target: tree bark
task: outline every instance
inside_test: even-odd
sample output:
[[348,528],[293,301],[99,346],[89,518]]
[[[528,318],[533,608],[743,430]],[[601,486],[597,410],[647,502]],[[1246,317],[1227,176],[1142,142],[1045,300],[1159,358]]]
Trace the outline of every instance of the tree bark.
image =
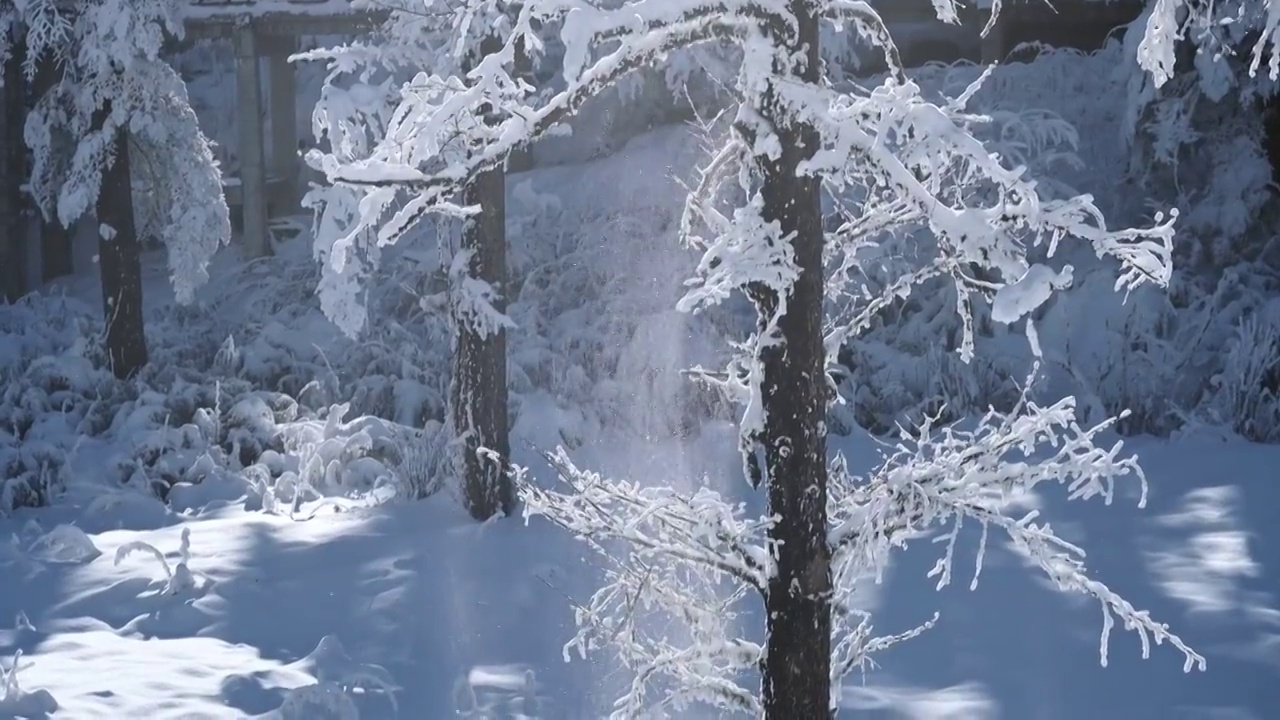
[[[41,280],[46,283],[60,277],[68,276],[73,273],[73,235],[72,230],[63,226],[58,220],[56,216],[46,221],[41,214],[40,230],[41,250]],[[53,57],[47,56],[40,60],[34,82],[36,99],[43,97],[60,81],[62,71]]]
[[26,175],[25,168],[26,149],[23,134],[23,126],[25,115],[25,85],[21,70],[21,66],[25,53],[25,43],[15,36],[10,57],[3,67],[3,94],[0,102],[0,208],[0,296],[12,303],[26,293],[26,228],[23,197],[21,186]]
[[[485,334],[477,331],[466,318],[456,317],[457,336],[450,399],[453,426],[461,444],[464,502],[473,518],[483,521],[500,512],[508,516],[515,510],[515,491],[506,471],[510,455],[506,355],[506,332],[502,329]],[[466,187],[464,203],[480,205],[480,213],[468,219],[463,226],[460,251],[470,254],[467,271],[469,276],[488,283],[499,294],[492,304],[497,312],[505,313],[507,276],[505,218],[505,168],[498,168],[479,175]],[[482,54],[493,52],[502,46],[491,37],[480,48]],[[477,451],[483,447],[497,457],[480,457]]]
[[[139,243],[134,219],[127,131],[120,130],[115,139],[115,160],[104,174],[97,206],[99,260],[105,319],[106,350],[113,373],[117,378],[128,379],[135,375],[148,361],[142,309],[142,291]],[[100,112],[98,118],[105,118],[106,112]],[[103,126],[100,119],[94,126]]]
[[[783,342],[763,350],[762,402],[766,416],[763,438],[769,512],[780,519],[769,533],[777,554],[777,570],[766,591],[766,656],[764,660],[762,698],[765,717],[774,720],[820,719],[830,717],[831,612],[830,550],[827,541],[827,481],[826,416],[828,404],[822,324],[824,297],[822,257],[824,238],[818,180],[797,175],[798,164],[811,157],[819,144],[815,129],[785,116],[766,95],[762,115],[771,120],[782,146],[780,159],[756,158],[762,175],[763,218],[779,223],[783,237],[789,236],[799,274],[778,325]],[[797,31],[776,25],[774,37],[789,53],[806,58],[807,65],[795,72],[801,82],[817,83],[820,68],[818,22],[810,2],[795,0],[790,5],[798,22]],[[776,309],[779,298],[758,288],[752,294],[760,316],[760,329]]]
[[[468,510],[475,519],[483,521],[500,512],[508,516],[514,511],[515,493],[505,468],[510,454],[505,329],[482,335],[464,318],[457,318],[457,335],[450,402],[454,426],[461,442],[464,495]],[[481,205],[481,213],[467,220],[462,231],[461,251],[470,253],[468,275],[489,284],[501,295],[492,303],[498,312],[506,312],[505,289],[507,277],[505,223],[505,171],[500,168],[478,175],[466,189],[465,203]],[[480,447],[496,453],[497,459],[479,457]]]

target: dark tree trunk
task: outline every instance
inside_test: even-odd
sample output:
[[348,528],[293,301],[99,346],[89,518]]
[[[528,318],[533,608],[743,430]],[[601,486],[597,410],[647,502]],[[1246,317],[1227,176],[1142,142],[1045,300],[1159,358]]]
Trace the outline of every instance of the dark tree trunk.
[[143,322],[140,248],[134,221],[127,132],[120,130],[115,140],[115,160],[105,173],[97,207],[97,221],[99,225],[99,259],[106,326],[106,349],[113,372],[117,378],[126,379],[136,374],[148,361]]
[[[774,720],[815,720],[830,717],[831,583],[827,537],[827,471],[825,419],[828,405],[822,325],[824,294],[822,255],[824,242],[819,185],[816,179],[796,177],[799,163],[811,157],[818,144],[815,129],[787,119],[766,97],[762,115],[772,120],[782,146],[780,159],[756,158],[762,173],[763,216],[780,224],[783,236],[789,236],[800,273],[779,324],[783,344],[764,350],[762,394],[766,417],[763,438],[769,512],[780,519],[769,535],[777,545],[778,566],[766,592],[766,656],[763,669],[762,699],[765,717]],[[816,82],[819,74],[818,23],[809,2],[793,0],[792,9],[799,22],[797,34],[782,27],[774,27],[775,37],[788,51],[806,56],[808,65],[799,72],[801,81]],[[777,309],[778,298],[757,288],[752,293],[763,323]]]
[[[462,318],[458,319],[450,403],[454,427],[461,438],[465,503],[471,515],[478,520],[485,520],[500,512],[509,515],[514,510],[515,494],[505,468],[509,457],[509,429],[506,360],[506,331],[483,335]],[[484,281],[501,293],[505,293],[506,274],[505,199],[505,172],[500,168],[478,175],[467,188],[465,203],[481,205],[481,214],[467,220],[462,233],[461,251],[471,253],[468,269],[469,276]],[[492,304],[500,312],[506,312],[505,297],[500,297]],[[497,454],[497,460],[477,455],[481,447]]]
[[[73,274],[72,246],[73,236],[71,229],[65,227],[57,220],[55,211],[54,217],[48,220],[42,219],[40,228],[41,248],[41,279],[46,283],[57,278]],[[37,99],[43,97],[60,81],[62,71],[52,56],[45,56],[38,64],[34,85]]]
[[[466,318],[455,317],[457,332],[450,396],[452,423],[461,445],[464,501],[470,514],[477,520],[486,520],[498,513],[510,515],[515,507],[515,491],[506,470],[510,454],[505,330],[489,333],[478,332]],[[467,271],[470,277],[486,282],[499,294],[492,305],[498,312],[505,313],[507,276],[505,218],[505,169],[498,168],[479,175],[466,187],[463,202],[480,206],[480,213],[468,219],[463,226],[460,251],[470,254]],[[480,44],[481,55],[499,50],[502,44],[493,37]],[[477,451],[482,448],[494,454],[481,457]]]
[[25,43],[15,39],[10,57],[3,67],[3,93],[0,97],[0,194],[0,295],[11,303],[26,293],[26,225],[24,221],[22,184],[27,175],[25,168],[26,151],[23,134],[23,126],[25,115],[25,85],[21,69],[25,53]]

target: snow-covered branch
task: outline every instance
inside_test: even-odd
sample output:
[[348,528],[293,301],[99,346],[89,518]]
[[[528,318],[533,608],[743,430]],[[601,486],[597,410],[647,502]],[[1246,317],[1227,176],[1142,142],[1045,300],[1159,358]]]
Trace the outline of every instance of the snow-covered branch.
[[769,572],[769,556],[756,548],[768,526],[768,521],[740,519],[742,508],[725,504],[716,492],[703,488],[690,496],[665,486],[644,487],[631,481],[606,479],[597,473],[577,468],[562,448],[545,456],[569,491],[563,493],[547,490],[526,482],[522,484],[522,499],[526,505],[526,516],[543,515],[577,536],[604,541],[620,540],[635,545],[640,553],[664,553],[712,571],[725,574],[752,588],[763,591]]
[[[374,267],[379,247],[394,243],[429,214],[468,217],[476,208],[457,204],[462,189],[476,175],[502,166],[511,155],[549,132],[595,96],[634,71],[654,65],[668,53],[703,42],[732,37],[759,3],[657,2],[646,0],[624,6],[639,11],[644,29],[623,40],[613,38],[626,24],[622,9],[606,10],[550,1],[513,7],[510,34],[463,75],[421,74],[401,87],[398,103],[391,111],[377,99],[364,111],[351,106],[349,94],[333,92],[331,104],[316,108],[316,130],[329,135],[331,150],[308,152],[308,163],[324,172],[333,186],[312,191],[306,202],[317,210],[317,249],[323,259],[321,297],[327,313],[348,332],[359,331],[366,317],[356,306],[364,276]],[[531,25],[561,19],[566,74],[576,61],[585,63],[590,53],[573,54],[587,38],[607,38],[611,48],[572,74],[565,88],[543,99],[517,72],[517,45],[535,51],[541,46]],[[350,127],[366,114],[386,129],[378,131]],[[346,59],[330,61],[335,71],[346,67]],[[370,94],[385,98],[385,83]]]
[[1048,523],[1037,523],[1037,510],[1015,518],[1009,511],[1011,503],[1047,483],[1062,486],[1070,500],[1100,498],[1109,505],[1115,497],[1115,480],[1131,475],[1141,486],[1140,506],[1145,504],[1146,482],[1135,457],[1124,455],[1121,441],[1104,448],[1096,443],[1113,421],[1082,429],[1077,422],[1072,397],[1043,408],[1025,398],[1008,413],[992,411],[973,430],[935,429],[927,423],[904,437],[888,460],[866,480],[851,476],[839,460],[832,475],[831,535],[837,577],[851,582],[884,570],[890,551],[936,526],[951,527],[940,539],[946,549],[929,576],[937,576],[939,589],[950,583],[956,542],[965,520],[976,521],[983,530],[971,585],[976,587],[986,549],[988,529],[995,528],[1007,535],[1014,549],[1034,562],[1061,591],[1085,593],[1099,602],[1104,615],[1100,660],[1106,665],[1109,635],[1117,618],[1141,638],[1145,659],[1152,639],[1157,644],[1168,642],[1184,654],[1186,670],[1205,667],[1205,660],[1175,634],[1086,573],[1083,550],[1059,537]]
[[[647,37],[645,42],[632,44],[595,62],[565,89],[536,109],[514,104],[532,89],[507,82],[494,89],[478,83],[469,87],[460,79],[420,75],[406,91],[406,98],[387,134],[399,141],[396,146],[367,160],[344,165],[315,150],[308,159],[334,182],[352,186],[395,187],[411,189],[427,199],[418,201],[409,212],[401,211],[392,227],[397,231],[428,212],[449,208],[447,201],[468,178],[499,166],[517,149],[541,137],[580,108],[582,104],[633,71],[649,66],[668,52],[702,42],[731,38],[736,28],[732,22],[721,20],[713,22],[689,22],[667,27]],[[491,127],[465,121],[477,108],[488,105],[509,111],[510,115]],[[480,148],[461,162],[445,163],[442,151],[451,146]],[[402,143],[413,137],[419,146],[406,150]]]
[[[769,520],[744,518],[742,507],[725,503],[718,494],[704,488],[689,496],[668,487],[643,487],[629,481],[611,480],[577,468],[562,449],[546,456],[567,491],[546,490],[530,482],[524,470],[517,470],[517,481],[526,519],[541,515],[585,542],[605,561],[603,586],[574,613],[580,630],[565,648],[566,660],[571,649],[582,656],[607,646],[617,651],[622,664],[634,673],[630,691],[617,701],[613,718],[631,718],[654,708],[682,709],[692,702],[754,713],[759,709],[755,693],[739,686],[740,675],[755,670],[764,651],[757,643],[735,638],[734,622],[745,599],[763,592],[772,562],[763,547]],[[652,702],[648,693],[669,682]]]

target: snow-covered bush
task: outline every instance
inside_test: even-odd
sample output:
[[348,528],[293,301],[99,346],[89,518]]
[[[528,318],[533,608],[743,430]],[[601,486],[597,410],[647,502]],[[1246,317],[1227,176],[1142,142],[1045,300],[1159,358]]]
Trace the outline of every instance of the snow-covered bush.
[[17,303],[0,306],[0,334],[5,338],[0,351],[0,514],[16,507],[47,504],[60,490],[66,481],[66,460],[79,436],[104,433],[111,421],[112,406],[125,391],[101,365],[93,340],[100,328],[89,308],[65,297],[28,296]]
[[144,541],[133,541],[122,544],[117,549],[113,562],[117,566],[131,554],[142,554],[153,558],[164,573],[164,583],[160,591],[164,595],[177,595],[189,592],[197,588],[197,579],[188,565],[191,559],[190,542],[190,528],[183,528],[178,553],[179,561],[171,566],[164,554],[153,545]]
[[448,473],[445,465],[448,455],[444,446],[448,441],[448,435],[443,430],[443,425],[437,421],[429,421],[423,430],[408,435],[399,445],[399,461],[392,466],[402,497],[414,500],[429,497],[445,489]]
[[1222,419],[1230,423],[1234,430],[1245,438],[1260,442],[1280,442],[1280,328],[1274,318],[1249,317],[1239,324],[1237,338],[1228,348],[1222,370],[1213,380],[1213,402],[1220,411]]
[[[192,356],[189,343],[207,342],[210,315],[200,320],[191,309],[177,323],[172,315],[152,327],[172,341],[161,348],[156,362],[132,381],[119,381],[104,367],[94,339],[99,326],[90,309],[66,298],[34,295],[0,309],[0,331],[4,331],[0,397],[0,513],[21,506],[46,504],[71,484],[97,485],[104,490],[119,487],[162,498],[178,483],[198,484],[213,474],[213,468],[253,466],[265,451],[284,451],[285,430],[314,413],[287,394],[255,388],[255,382],[212,374],[218,364],[212,351]],[[89,469],[72,466],[82,446],[108,440],[108,454],[95,446],[93,455],[103,461]],[[317,369],[295,363],[295,373]]]
[[[222,201],[221,176],[207,139],[201,132],[181,78],[160,55],[167,37],[183,35],[180,5],[172,0],[148,0],[126,3],[115,0],[79,0],[69,3],[35,0],[9,4],[0,17],[0,25],[16,24],[24,28],[26,77],[32,78],[40,62],[55,62],[61,70],[57,82],[38,100],[26,123],[25,139],[34,156],[30,188],[43,213],[68,227],[95,207],[106,171],[114,164],[117,135],[125,134],[139,150],[149,177],[149,193],[157,196],[140,208],[152,211],[139,224],[166,243],[171,276],[178,299],[185,303],[208,277],[206,268],[214,252],[231,237],[227,205]],[[0,33],[0,57],[8,57],[10,33]]]

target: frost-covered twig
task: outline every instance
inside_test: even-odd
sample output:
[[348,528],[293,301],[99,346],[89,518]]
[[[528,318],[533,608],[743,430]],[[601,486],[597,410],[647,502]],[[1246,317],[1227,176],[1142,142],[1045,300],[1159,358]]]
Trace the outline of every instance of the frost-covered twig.
[[853,478],[839,461],[832,475],[832,542],[837,579],[852,580],[884,571],[891,550],[933,527],[950,525],[944,553],[929,575],[938,577],[939,589],[950,583],[956,539],[965,519],[976,521],[983,530],[971,586],[976,586],[986,548],[988,530],[993,527],[1006,533],[1014,548],[1036,563],[1060,591],[1085,593],[1100,602],[1104,615],[1100,660],[1106,665],[1109,634],[1117,617],[1142,640],[1144,658],[1148,656],[1150,641],[1168,642],[1184,654],[1186,670],[1205,668],[1205,660],[1178,636],[1086,573],[1083,550],[1059,537],[1048,523],[1037,523],[1038,510],[1015,518],[1008,513],[1011,502],[1047,482],[1063,486],[1070,500],[1101,498],[1108,504],[1114,499],[1116,478],[1131,476],[1141,485],[1140,507],[1145,503],[1146,481],[1135,457],[1123,455],[1123,442],[1100,448],[1096,441],[1114,420],[1083,429],[1075,419],[1074,399],[1067,398],[1042,409],[1025,397],[1010,413],[992,411],[970,432],[947,427],[937,431],[927,423],[904,437],[894,454],[868,479]]
[[[753,713],[759,708],[755,692],[739,686],[741,674],[755,670],[764,650],[756,643],[736,638],[732,625],[751,589],[762,593],[771,561],[762,545],[769,520],[742,518],[742,508],[725,503],[718,494],[704,488],[691,496],[663,487],[642,487],[627,481],[610,480],[576,467],[562,450],[546,456],[569,491],[563,493],[541,488],[529,481],[525,471],[518,470],[518,486],[527,519],[542,515],[586,542],[606,563],[603,586],[574,612],[580,630],[564,649],[582,655],[608,647],[617,651],[623,666],[635,673],[629,692],[617,701],[614,718],[634,717],[646,710],[663,707],[681,709],[693,701]],[[658,688],[666,689],[651,701],[651,692]]]
[[703,487],[691,496],[665,486],[643,486],[632,481],[607,479],[596,473],[578,468],[562,448],[544,456],[567,487],[567,493],[550,491],[529,483],[521,472],[521,497],[526,506],[526,517],[543,516],[577,536],[595,538],[602,542],[618,540],[633,544],[639,551],[672,554],[675,558],[732,577],[750,587],[761,590],[766,586],[770,560],[755,548],[768,526],[768,521],[741,519],[742,507],[726,504],[716,492]]

